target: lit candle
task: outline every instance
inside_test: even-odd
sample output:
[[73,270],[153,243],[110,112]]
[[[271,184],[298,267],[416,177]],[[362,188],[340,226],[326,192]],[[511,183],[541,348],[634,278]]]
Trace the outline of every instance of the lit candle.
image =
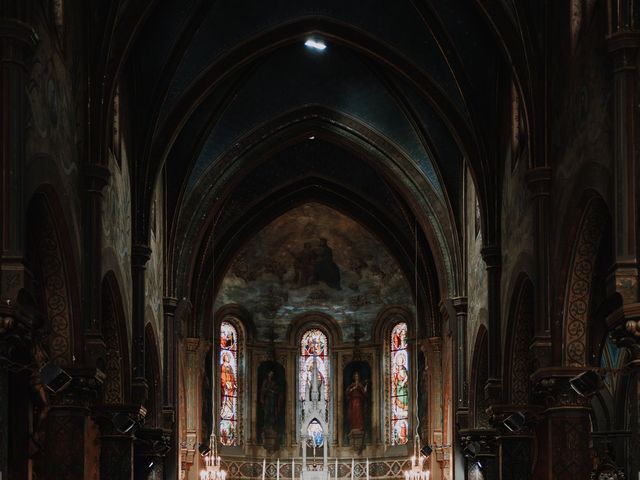
[[336,456],[335,463],[335,467],[334,480],[337,480],[338,476],[338,460]]
[[277,471],[277,475],[276,476],[277,480],[280,480],[280,461],[278,457],[277,461],[277,465],[276,467]]
[[261,475],[262,480],[265,480],[266,468],[266,459],[267,458],[263,459],[262,476]]
[[[351,480],[354,480],[354,476],[355,466],[354,458],[352,456],[351,473]],[[638,479],[640,480],[640,478]]]
[[204,480],[206,478],[206,474],[205,470],[201,470],[200,475],[201,480]]

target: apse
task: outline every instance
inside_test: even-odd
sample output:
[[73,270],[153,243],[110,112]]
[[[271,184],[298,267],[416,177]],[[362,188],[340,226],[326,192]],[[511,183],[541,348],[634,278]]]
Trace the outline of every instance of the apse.
[[380,312],[386,307],[397,306],[413,312],[413,299],[410,284],[397,262],[388,250],[370,231],[348,216],[320,203],[305,203],[286,212],[259,231],[238,250],[222,280],[216,299],[215,310],[230,304],[239,305],[249,312],[255,325],[258,337],[266,338],[272,328],[277,338],[284,339],[292,322],[299,316],[309,312],[321,313],[334,319],[339,327],[340,336],[345,340],[353,340],[355,327],[362,332],[361,341],[371,341],[372,328]]

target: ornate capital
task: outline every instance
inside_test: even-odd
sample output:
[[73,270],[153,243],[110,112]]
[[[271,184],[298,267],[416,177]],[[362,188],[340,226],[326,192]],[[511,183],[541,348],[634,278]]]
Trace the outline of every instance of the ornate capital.
[[572,410],[590,410],[590,399],[578,394],[571,386],[569,382],[570,379],[586,371],[584,368],[574,367],[568,367],[562,368],[554,367],[538,369],[531,377],[535,394],[545,407],[547,412],[557,410],[569,409]]
[[145,427],[137,430],[135,444],[137,457],[149,457],[160,458],[165,456],[170,451],[171,431],[169,430],[158,428],[147,428]]
[[528,170],[526,177],[527,182],[532,198],[542,197],[546,197],[550,195],[551,180],[552,172],[550,167],[536,167]]
[[147,245],[139,244],[135,244],[132,248],[132,256],[131,254],[132,261],[132,265],[135,267],[144,268],[146,264],[149,260],[152,252],[151,248]]
[[[92,416],[100,428],[100,432],[103,437],[107,436],[114,437],[133,437],[134,432],[143,422],[146,415],[146,410],[142,405],[136,404],[124,404],[120,405],[97,405],[92,408]],[[129,432],[122,432],[114,420],[117,415],[121,415],[123,418],[128,419],[135,424]]]
[[482,258],[486,265],[487,269],[492,269],[500,267],[502,261],[500,247],[495,245],[488,245],[481,248],[481,254]]
[[491,429],[468,429],[459,431],[459,436],[464,455],[467,456],[480,457],[493,456],[497,455],[497,439],[498,431]]
[[105,378],[105,374],[100,369],[91,367],[80,367],[73,366],[65,368],[67,372],[72,378],[70,386],[52,396],[53,404],[57,407],[79,407],[88,408],[95,404],[100,395],[101,388]]

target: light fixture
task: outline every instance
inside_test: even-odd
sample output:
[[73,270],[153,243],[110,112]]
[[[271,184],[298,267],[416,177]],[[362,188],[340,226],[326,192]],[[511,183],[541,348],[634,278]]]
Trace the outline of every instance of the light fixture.
[[137,423],[132,417],[127,414],[122,412],[117,412],[112,418],[112,422],[116,430],[120,433],[125,434],[130,432],[136,427]]
[[428,445],[424,445],[420,450],[420,454],[426,458],[428,458],[431,453],[432,453],[432,448]]
[[502,421],[503,425],[511,432],[516,432],[520,431],[525,424],[526,419],[524,414],[518,411],[510,415]]
[[41,381],[52,393],[58,393],[68,386],[72,382],[72,377],[65,371],[53,363],[49,362],[42,367],[40,371]]
[[211,451],[211,449],[207,443],[201,442],[203,443],[200,443],[198,448],[200,455],[204,457],[210,453]]
[[325,43],[321,40],[314,39],[312,38],[308,38],[305,42],[305,46],[310,49],[320,51],[324,51],[327,47]]
[[601,376],[596,372],[592,370],[589,370],[574,377],[569,380],[570,385],[575,392],[581,396],[586,397],[593,396],[603,385]]
[[481,448],[481,444],[480,443],[476,441],[472,441],[467,444],[463,449],[463,455],[468,458],[475,458],[478,453],[479,453]]
[[[221,468],[221,457],[218,455],[215,435],[210,435],[209,450],[204,456],[205,468],[200,473],[200,480],[226,480],[226,471]],[[198,448],[200,449],[202,445]]]
[[311,135],[307,138],[310,140],[314,140],[316,138],[315,135]]

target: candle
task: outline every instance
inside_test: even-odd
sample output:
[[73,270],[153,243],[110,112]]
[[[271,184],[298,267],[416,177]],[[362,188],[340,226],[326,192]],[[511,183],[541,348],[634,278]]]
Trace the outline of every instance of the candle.
[[[354,476],[355,466],[354,459],[352,456],[351,473],[351,480],[354,480]],[[640,480],[640,478],[638,479]]]
[[369,460],[367,457],[366,462],[366,480],[370,480],[369,471]]
[[280,461],[278,457],[277,462],[277,467],[276,465],[277,472],[276,476],[277,480],[280,480]]
[[292,457],[292,471],[291,476],[292,480],[295,479],[295,459],[296,458]]
[[265,480],[266,468],[266,459],[263,459],[262,476],[261,475],[262,480]]
[[337,480],[338,476],[338,460],[336,456],[335,463],[335,467],[334,480]]

